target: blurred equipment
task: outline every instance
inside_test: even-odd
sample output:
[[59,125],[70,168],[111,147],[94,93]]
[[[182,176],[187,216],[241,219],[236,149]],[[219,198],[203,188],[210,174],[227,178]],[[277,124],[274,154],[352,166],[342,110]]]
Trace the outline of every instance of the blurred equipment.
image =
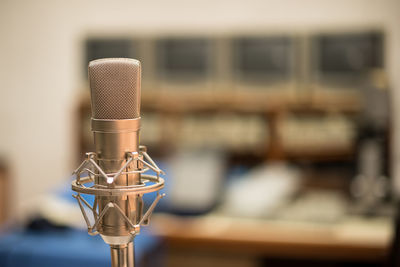
[[253,89],[256,91],[280,91],[281,93],[290,89],[294,90],[296,77],[296,66],[297,62],[296,53],[298,49],[298,39],[292,36],[278,36],[252,35],[254,36],[239,37],[233,38],[231,42],[233,54],[232,55],[232,78],[234,81],[233,85],[240,90],[249,90]]
[[[181,146],[192,149],[205,148],[214,149],[212,148],[228,149],[236,151],[254,151],[268,141],[268,137],[265,122],[261,116],[253,115],[241,115],[225,113],[212,115],[205,113],[207,114],[193,115],[188,115],[183,118],[180,137],[182,143]],[[209,138],[211,136],[214,138]]]
[[226,196],[221,208],[221,212],[227,215],[242,217],[265,218],[273,215],[288,202],[299,189],[300,178],[299,172],[295,169],[282,164],[270,164],[259,167],[232,183],[226,194]]
[[[284,150],[289,151],[303,151],[307,150],[315,152],[324,151],[346,151],[354,142],[356,132],[353,121],[344,115],[339,114],[315,115],[292,114],[287,116],[287,119],[283,120],[281,127],[282,131],[282,141]],[[331,141],[335,139],[335,143]]]
[[313,61],[313,78],[316,79],[318,84],[326,89],[330,88],[355,89],[360,89],[364,81],[368,76],[370,70],[374,68],[383,68],[383,34],[378,31],[369,31],[371,32],[325,34],[321,34],[314,37],[312,41]]
[[[173,211],[182,214],[197,214],[209,211],[214,208],[221,194],[225,167],[225,154],[217,151],[207,150],[199,151],[180,151],[169,160],[170,166],[169,173],[173,178],[170,187],[168,201]],[[196,184],[195,188],[190,185]]]
[[356,211],[366,214],[378,214],[382,209],[382,204],[389,192],[389,174],[388,170],[389,158],[388,143],[390,116],[390,107],[389,94],[387,88],[386,77],[382,70],[377,69],[370,72],[370,76],[367,84],[364,89],[364,108],[361,113],[361,119],[359,124],[358,149],[358,162],[357,175],[354,180],[351,187],[351,192],[358,201],[358,206]]
[[361,212],[366,213],[376,213],[378,205],[380,204],[386,195],[388,187],[388,182],[387,177],[384,176],[382,172],[383,162],[382,160],[383,156],[381,144],[378,140],[366,140],[361,143],[359,162],[359,172],[352,184],[351,189],[352,194],[358,201],[358,205]]
[[277,216],[278,219],[287,221],[300,222],[325,223],[337,223],[344,219],[346,214],[349,203],[343,193],[332,190],[311,190],[302,194],[290,204],[280,210]]
[[237,70],[237,74],[243,79],[251,80],[260,79],[270,79],[274,80],[279,79],[286,79],[290,76],[294,63],[291,57],[293,52],[291,48],[293,41],[288,37],[254,37],[252,38],[239,38],[234,40],[234,45],[235,69]]
[[[140,230],[140,226],[148,224],[149,218],[157,203],[163,196],[158,191],[164,187],[164,180],[159,176],[162,172],[148,155],[144,146],[139,146],[141,65],[138,60],[123,58],[111,58],[91,61],[89,65],[89,76],[91,91],[92,117],[91,121],[95,144],[95,152],[86,153],[86,159],[74,173],[77,177],[72,183],[72,189],[78,194],[74,195],[78,202],[88,227],[88,233],[92,235],[100,234],[103,239],[111,248],[112,267],[134,267],[134,257],[133,240]],[[157,192],[157,197],[143,216],[143,194]],[[87,194],[95,196],[93,204],[89,204],[80,194]],[[93,212],[93,224],[84,209],[84,205]],[[152,169],[157,175],[143,174]]]
[[164,79],[180,79],[189,77],[193,79],[199,79],[210,73],[210,61],[212,57],[210,53],[211,51],[211,43],[208,39],[202,38],[170,38],[168,39],[162,39],[157,41],[157,48],[158,70]]

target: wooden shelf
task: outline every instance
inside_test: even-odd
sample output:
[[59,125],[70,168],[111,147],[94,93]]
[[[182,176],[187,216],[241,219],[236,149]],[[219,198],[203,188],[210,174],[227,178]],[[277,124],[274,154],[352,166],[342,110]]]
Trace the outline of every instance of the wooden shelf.
[[[301,112],[331,112],[356,113],[361,110],[362,103],[358,95],[354,94],[322,94],[307,96],[298,96],[286,94],[251,92],[227,92],[223,91],[209,92],[181,92],[177,91],[165,92],[161,92],[148,90],[142,92],[141,101],[141,107],[144,111],[148,110],[162,112],[184,112],[215,111],[222,110],[222,111],[262,113]],[[90,95],[87,93],[81,96],[80,108],[85,109],[90,111]]]
[[296,97],[292,95],[272,93],[240,92],[180,92],[160,92],[148,91],[142,93],[142,109],[149,110],[167,112],[187,112],[210,111],[216,111],[220,110],[224,111],[260,113],[300,112],[332,112],[355,113],[359,112],[361,108],[361,103],[357,95],[321,95],[313,97]]
[[[174,147],[181,140],[175,140],[180,127],[170,127],[169,123],[173,120],[177,126],[185,115],[196,114],[234,113],[238,115],[252,114],[262,116],[268,126],[268,142],[260,141],[260,146],[257,146],[257,153],[260,157],[272,160],[303,160],[320,161],[348,159],[354,158],[355,152],[355,147],[334,147],[330,149],[315,149],[307,147],[303,149],[287,149],[282,142],[280,127],[287,114],[315,114],[321,116],[332,113],[340,113],[352,116],[357,114],[361,109],[362,104],[357,94],[319,94],[298,96],[287,93],[245,91],[204,91],[200,92],[168,91],[143,90],[141,106],[143,113],[150,112],[161,114],[163,123],[160,127],[164,128],[161,141],[153,146],[158,147],[160,151],[165,151],[168,143],[168,150]],[[80,128],[85,124],[81,122],[90,118],[90,99],[88,93],[82,97],[79,108]],[[80,137],[81,143],[81,151],[86,151],[88,147],[87,142]],[[231,153],[238,153],[232,149]],[[225,147],[229,153],[229,147]],[[242,151],[248,154],[249,151]],[[90,130],[85,128],[85,132]]]
[[284,149],[284,153],[286,158],[292,160],[302,160],[321,161],[344,160],[350,160],[354,159],[355,155],[355,147],[339,148],[334,148],[332,147],[328,149]]

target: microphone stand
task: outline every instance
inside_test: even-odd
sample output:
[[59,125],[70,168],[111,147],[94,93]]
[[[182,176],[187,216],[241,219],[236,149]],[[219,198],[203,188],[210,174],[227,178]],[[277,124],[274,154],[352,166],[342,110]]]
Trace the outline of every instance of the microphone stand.
[[133,267],[135,266],[134,247],[134,241],[130,242],[126,245],[110,245],[111,253],[111,259],[112,267]]

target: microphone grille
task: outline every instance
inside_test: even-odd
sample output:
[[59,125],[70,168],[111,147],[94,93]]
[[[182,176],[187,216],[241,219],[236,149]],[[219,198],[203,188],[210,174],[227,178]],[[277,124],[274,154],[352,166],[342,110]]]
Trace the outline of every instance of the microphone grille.
[[95,119],[134,119],[140,117],[141,72],[141,66],[140,61],[134,59],[124,58],[105,58],[92,61],[89,64],[88,70],[91,93],[92,117]]

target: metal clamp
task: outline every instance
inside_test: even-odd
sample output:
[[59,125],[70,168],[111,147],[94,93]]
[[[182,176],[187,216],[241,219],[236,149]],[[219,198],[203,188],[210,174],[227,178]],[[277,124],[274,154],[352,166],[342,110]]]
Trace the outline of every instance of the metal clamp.
[[[96,209],[97,209],[97,202],[96,198],[92,207],[86,200],[82,198],[80,194],[74,195],[73,196],[77,201],[84,217],[85,222],[86,222],[89,235],[95,235],[99,234],[97,227],[100,221],[110,209],[114,208],[118,213],[128,224],[132,230],[130,233],[133,236],[140,233],[140,225],[148,225],[150,221],[150,218],[159,200],[165,196],[165,194],[160,194],[157,191],[157,196],[148,209],[145,214],[137,224],[135,224],[126,216],[122,210],[116,203],[109,202],[98,216]],[[85,210],[82,204],[83,202],[93,213],[95,220],[92,226]]]
[[[86,153],[86,158],[73,173],[77,177],[71,184],[72,188],[77,194],[72,196],[77,200],[87,226],[89,235],[99,235],[98,226],[103,217],[108,213],[110,209],[115,209],[117,212],[131,228],[130,234],[134,236],[140,232],[140,225],[148,225],[151,216],[159,200],[166,195],[159,192],[164,186],[164,179],[159,176],[164,173],[156,164],[147,153],[145,146],[140,146],[139,152],[126,152],[126,163],[115,173],[105,173],[100,166],[96,163],[97,154],[93,152]],[[152,203],[143,216],[140,215],[140,220],[137,224],[132,222],[118,205],[112,201],[106,204],[102,211],[98,215],[98,197],[111,196],[122,197],[132,195],[137,195],[142,196],[147,193],[157,192],[157,196]],[[141,173],[141,180],[140,184],[127,186],[118,186],[114,184],[115,180],[123,174]],[[105,185],[95,184],[88,186],[85,185],[95,181],[95,177],[100,177],[106,180],[107,184],[114,185],[109,187]],[[90,205],[80,194],[87,194],[95,196],[93,205]],[[93,215],[94,221],[93,226],[90,222],[84,206],[90,209]],[[131,164],[135,164],[134,171],[125,171]],[[144,174],[151,170],[155,171],[156,175]],[[86,176],[81,175],[86,172]]]
[[[161,174],[165,174],[156,164],[147,153],[145,146],[140,146],[139,153],[135,152],[127,152],[126,155],[127,161],[116,173],[112,173],[106,174],[96,162],[97,154],[93,152],[86,153],[86,158],[80,165],[72,174],[77,176],[76,182],[80,185],[81,175],[84,172],[88,172],[88,176],[93,181],[95,176],[99,176],[105,179],[108,184],[113,184],[116,179],[121,175],[126,174],[140,173],[144,173],[152,169],[157,175],[158,180],[160,175]],[[140,169],[127,172],[128,171],[124,171],[133,161],[139,162],[147,167],[147,168]],[[90,169],[90,167],[94,168],[99,173],[97,174]],[[149,163],[142,159],[143,157],[151,163]],[[138,164],[135,165],[138,166]]]

